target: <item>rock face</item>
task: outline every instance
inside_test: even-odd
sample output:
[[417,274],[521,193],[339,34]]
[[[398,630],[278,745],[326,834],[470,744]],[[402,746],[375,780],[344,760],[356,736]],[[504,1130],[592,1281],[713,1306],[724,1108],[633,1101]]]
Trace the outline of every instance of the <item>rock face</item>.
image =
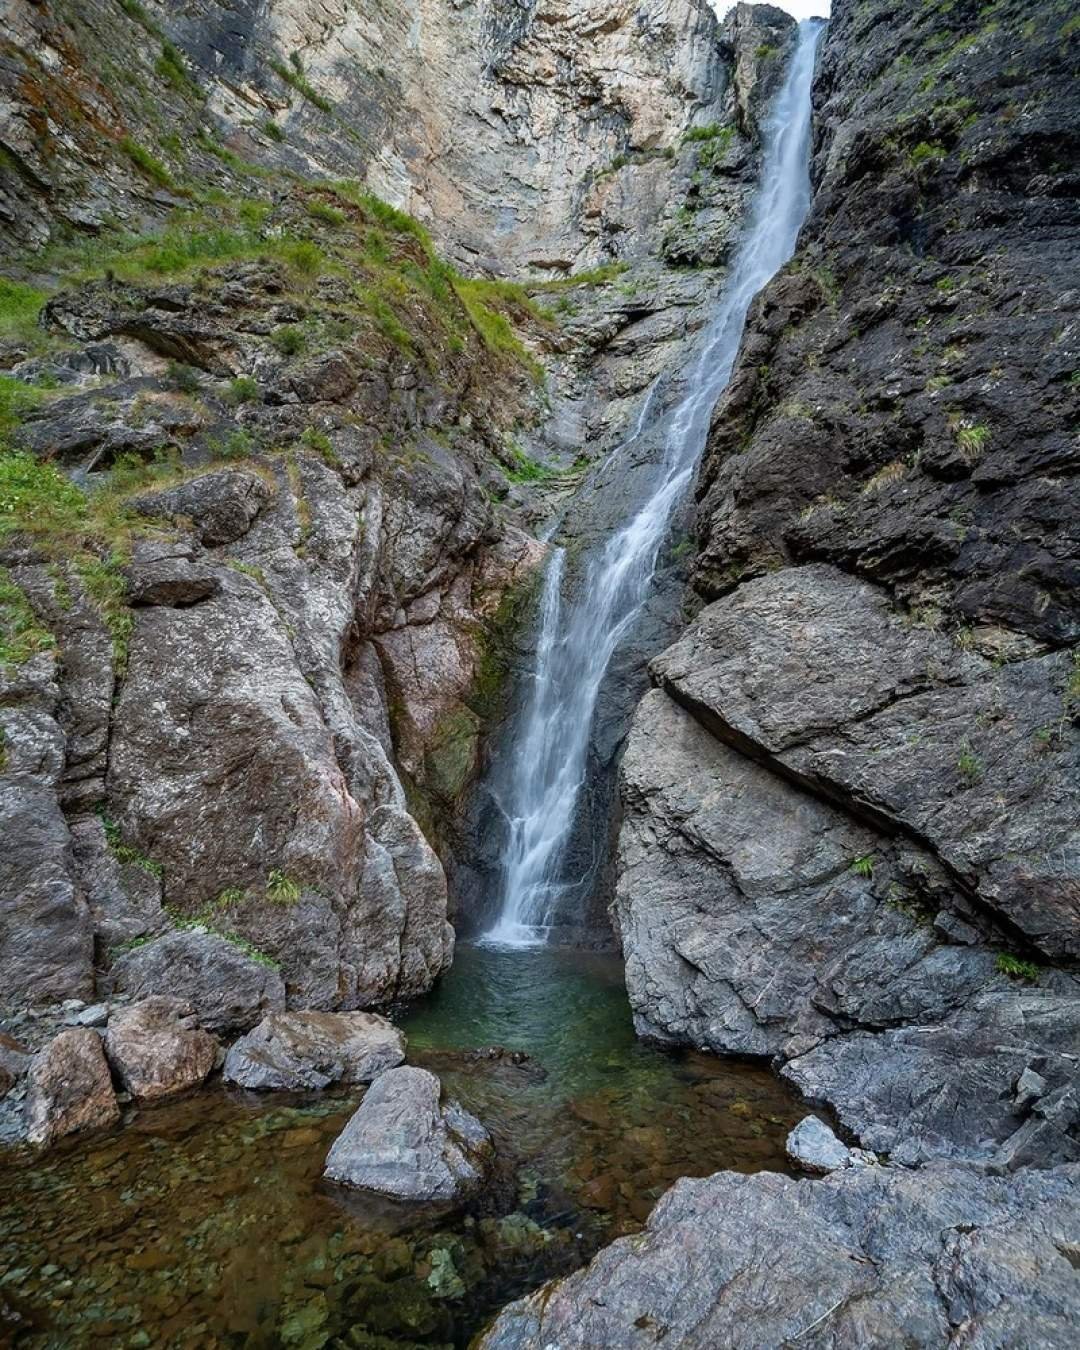
[[[13,243],[40,242],[60,221],[91,229],[111,211],[123,219],[172,201],[172,175],[226,184],[239,178],[220,146],[266,170],[366,179],[379,194],[431,224],[465,256],[495,259],[513,273],[524,264],[563,268],[597,260],[621,236],[637,236],[670,203],[671,153],[689,122],[714,123],[725,86],[715,15],[704,0],[648,0],[643,4],[562,0],[541,9],[505,3],[355,9],[300,0],[276,0],[243,13],[217,0],[200,0],[181,14],[153,0],[136,15],[93,0],[74,23],[64,12],[24,11],[13,25],[13,59],[2,84],[10,107],[5,126],[4,215]],[[167,177],[144,181],[146,167],[99,129],[106,123],[141,141],[167,165]],[[131,90],[144,79],[175,136],[162,139]],[[176,78],[168,83],[156,72],[163,36],[174,45]],[[104,158],[110,166],[91,187],[82,175],[84,164]],[[43,45],[57,54],[53,65],[32,61]],[[55,110],[48,127],[34,115],[41,105]],[[199,107],[188,95],[201,88]]]
[[335,1141],[327,1157],[324,1174],[330,1181],[411,1202],[452,1202],[463,1198],[477,1188],[494,1153],[491,1138],[480,1122],[453,1101],[443,1102],[439,1078],[423,1069],[404,1067],[389,1070],[375,1080],[355,1114]]
[[343,1013],[295,1012],[271,1014],[229,1048],[223,1071],[225,1080],[253,1090],[296,1090],[319,1089],[338,1082],[346,1084],[366,1083],[404,1062],[406,1037],[385,1018],[364,1012]]
[[[267,1012],[284,1008],[285,988],[278,970],[246,954],[231,942],[210,932],[192,930],[170,933],[125,954],[113,966],[112,977],[115,991],[146,999],[151,1017],[168,1006],[175,1010],[176,1001],[188,1001],[200,1026],[216,1033],[249,1029]],[[136,1020],[136,1026],[142,1022],[142,1014]],[[166,1000],[151,996],[167,996]]]
[[137,1098],[149,1101],[184,1091],[199,1085],[213,1068],[218,1046],[216,1038],[196,1026],[192,1006],[181,999],[164,996],[154,996],[112,1015],[104,1039],[106,1057],[127,1091]]
[[[732,383],[716,413],[701,477],[695,585],[707,604],[681,638],[651,664],[654,689],[639,706],[625,752],[617,896],[613,907],[639,1030],[721,1051],[769,1057],[813,1103],[827,1104],[862,1146],[911,1162],[943,1156],[1042,1166],[1077,1158],[1076,1046],[1080,1040],[1080,869],[1074,586],[1077,550],[1066,520],[1076,513],[1063,439],[1062,238],[1076,222],[1075,203],[1038,147],[1054,142],[1062,108],[1045,108],[1037,124],[1014,122],[1006,108],[1036,71],[1066,86],[1063,51],[1011,3],[980,29],[968,15],[838,3],[824,43],[816,91],[815,200],[795,258],[753,308]],[[993,353],[1006,337],[1024,352],[1004,376]],[[975,262],[992,247],[996,263],[988,273]],[[1020,82],[1004,94],[1006,67]]]
[[862,1167],[835,1172],[825,1180],[797,1182],[769,1173],[749,1177],[728,1173],[676,1183],[653,1210],[643,1235],[618,1240],[599,1254],[588,1268],[506,1308],[480,1343],[487,1350],[540,1350],[544,1347],[644,1346],[776,1346],[793,1343],[810,1346],[852,1347],[903,1342],[920,1345],[1025,1343],[1063,1350],[1073,1343],[1080,1299],[1075,1253],[1080,1234],[1079,1169],[1068,1167],[1005,1178],[982,1176],[967,1168],[938,1164],[917,1172]]
[[25,1109],[26,1138],[30,1143],[46,1145],[67,1134],[90,1129],[103,1128],[118,1122],[120,1114],[100,1036],[90,1028],[73,1028],[60,1033],[30,1062]]

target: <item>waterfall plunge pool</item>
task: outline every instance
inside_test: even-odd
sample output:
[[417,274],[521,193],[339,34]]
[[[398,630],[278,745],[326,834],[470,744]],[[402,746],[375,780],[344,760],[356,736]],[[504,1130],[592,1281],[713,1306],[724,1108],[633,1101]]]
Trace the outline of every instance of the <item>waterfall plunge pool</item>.
[[[0,1164],[0,1343],[21,1347],[358,1347],[464,1347],[499,1307],[552,1277],[579,1267],[607,1240],[639,1229],[656,1199],[679,1177],[719,1170],[785,1170],[783,1139],[805,1110],[766,1069],[651,1046],[634,1038],[619,961],[611,956],[542,947],[518,952],[462,945],[449,975],[398,1019],[409,1035],[409,1060],[439,1072],[448,1091],[484,1120],[497,1139],[500,1173],[470,1210],[442,1216],[392,1208],[324,1185],[320,1174],[328,1147],[360,1099],[361,1091],[296,1097],[251,1094],[214,1086],[169,1105],[130,1111],[127,1124],[113,1133],[68,1140],[47,1154],[7,1153]],[[528,1053],[526,1063],[468,1054],[494,1044]]]

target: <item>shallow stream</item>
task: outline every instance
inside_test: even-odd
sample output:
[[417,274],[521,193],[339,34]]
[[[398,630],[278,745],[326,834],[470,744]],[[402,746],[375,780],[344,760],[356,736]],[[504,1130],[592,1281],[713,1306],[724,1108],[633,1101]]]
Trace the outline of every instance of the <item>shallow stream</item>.
[[[327,1149],[362,1093],[286,1098],[213,1087],[172,1105],[136,1110],[115,1133],[70,1141],[46,1154],[8,1153],[0,1165],[0,1346],[357,1347],[464,1346],[500,1306],[546,1280],[583,1264],[604,1241],[639,1229],[656,1199],[679,1175],[702,1175],[721,1168],[783,1170],[783,1137],[803,1111],[768,1071],[646,1045],[634,1038],[618,961],[608,956],[541,948],[511,953],[464,946],[447,980],[401,1017],[410,1039],[409,1060],[436,1069],[450,1091],[487,1123],[497,1140],[501,1172],[470,1212],[420,1216],[328,1187],[319,1178]],[[524,1063],[467,1053],[493,1044],[528,1053]]]

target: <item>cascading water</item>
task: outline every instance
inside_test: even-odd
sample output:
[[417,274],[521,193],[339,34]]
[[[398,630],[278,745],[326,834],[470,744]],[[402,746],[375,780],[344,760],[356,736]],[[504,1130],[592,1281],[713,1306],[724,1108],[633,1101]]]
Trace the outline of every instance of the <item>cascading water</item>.
[[[658,430],[662,450],[645,497],[636,512],[587,563],[579,598],[568,604],[562,593],[566,559],[563,548],[553,549],[545,574],[534,668],[520,726],[510,748],[512,767],[500,804],[511,834],[504,859],[500,912],[485,941],[514,946],[543,944],[566,883],[561,868],[585,777],[591,727],[604,675],[612,657],[642,610],[672,514],[688,487],[704,447],[711,412],[730,378],[750,304],[757,293],[791,257],[810,202],[809,168],[810,95],[820,22],[800,23],[794,55],[763,129],[765,146],[762,175],[747,233],[736,255],[718,310],[708,327],[679,402],[663,415]],[[640,435],[653,402],[654,384],[631,439]]]

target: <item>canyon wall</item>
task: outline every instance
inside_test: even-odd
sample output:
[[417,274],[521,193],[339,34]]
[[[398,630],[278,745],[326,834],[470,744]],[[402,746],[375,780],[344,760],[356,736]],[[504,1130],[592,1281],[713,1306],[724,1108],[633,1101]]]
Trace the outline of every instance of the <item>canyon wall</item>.
[[[1078,220],[1068,150],[1077,137],[1069,68],[1077,38],[1063,11],[1047,5],[1037,23],[1025,7],[840,5],[825,40],[816,95],[815,202],[795,259],[755,304],[731,386],[716,412],[700,482],[694,587],[708,604],[678,642],[652,663],[655,688],[640,705],[626,749],[617,920],[625,947],[630,994],[642,1030],[728,1052],[769,1056],[810,1100],[830,1105],[857,1142],[911,1161],[941,1154],[1045,1163],[1077,1157],[1076,1046],[1080,1037],[1080,853],[1078,839],[1076,458],[1065,411],[1075,396],[1076,329],[1067,258]],[[1026,1072],[1040,1074],[1038,1097],[1017,1086]]]

